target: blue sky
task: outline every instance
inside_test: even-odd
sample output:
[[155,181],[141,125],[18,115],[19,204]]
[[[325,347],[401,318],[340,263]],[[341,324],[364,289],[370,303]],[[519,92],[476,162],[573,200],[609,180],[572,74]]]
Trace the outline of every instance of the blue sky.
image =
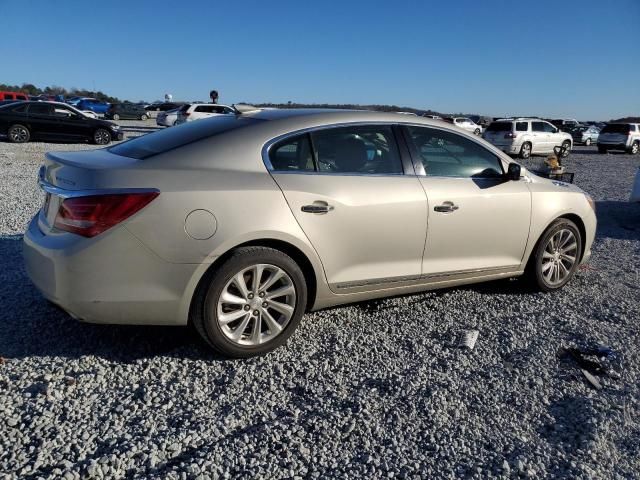
[[0,15],[0,40],[5,52],[0,63],[0,83],[50,85],[98,89],[121,98],[152,101],[170,92],[176,99],[205,100],[211,88],[219,90],[221,103],[250,102],[377,103],[490,115],[525,114],[592,119],[606,119],[640,113],[640,0],[547,0],[525,1],[492,0],[416,1],[179,1],[22,1],[0,0],[0,8],[20,11],[20,16]]

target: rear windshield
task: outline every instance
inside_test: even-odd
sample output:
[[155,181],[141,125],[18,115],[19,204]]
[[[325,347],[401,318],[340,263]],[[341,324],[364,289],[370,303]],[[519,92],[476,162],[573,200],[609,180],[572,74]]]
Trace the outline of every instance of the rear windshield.
[[601,131],[601,133],[609,133],[628,134],[630,131],[630,125],[628,124],[607,124]]
[[138,137],[114,146],[108,149],[112,153],[123,156],[141,160],[217,135],[240,128],[252,125],[264,120],[233,115],[219,117],[191,122],[178,126],[171,127],[160,131]]
[[511,131],[513,126],[512,122],[493,122],[487,127],[487,131],[498,131],[496,132],[505,131]]

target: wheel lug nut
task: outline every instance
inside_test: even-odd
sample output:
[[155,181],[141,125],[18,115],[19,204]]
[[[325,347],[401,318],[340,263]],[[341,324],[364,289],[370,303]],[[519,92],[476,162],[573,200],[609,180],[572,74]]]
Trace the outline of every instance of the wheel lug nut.
[[246,311],[250,310],[250,306],[249,305],[245,305],[244,308],[245,312]]
[[260,315],[259,314],[259,311],[258,310],[254,310],[253,314],[256,316]]
[[249,293],[248,296],[249,299],[253,299],[254,297],[253,293]]
[[262,305],[263,308],[267,308],[268,304],[267,302],[263,302]]
[[260,298],[262,298],[266,295],[265,294],[264,292],[260,292],[259,295]]

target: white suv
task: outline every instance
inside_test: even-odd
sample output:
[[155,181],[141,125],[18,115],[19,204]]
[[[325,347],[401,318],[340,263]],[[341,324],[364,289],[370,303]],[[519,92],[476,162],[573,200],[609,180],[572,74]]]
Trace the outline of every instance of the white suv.
[[178,112],[178,116],[175,125],[196,120],[215,116],[232,114],[236,113],[233,108],[225,105],[215,104],[186,104],[181,107]]
[[490,124],[483,135],[484,139],[488,141],[504,152],[511,155],[518,155],[522,158],[528,158],[533,154],[549,154],[554,152],[554,147],[565,147],[564,157],[569,155],[572,144],[572,138],[570,134],[561,131],[550,123],[536,118],[518,118],[514,119],[501,119]]
[[465,117],[453,117],[452,120],[453,124],[458,127],[475,134],[479,136],[482,132],[482,127],[474,122],[470,119]]
[[609,150],[624,150],[632,154],[638,154],[640,150],[640,124],[636,123],[609,123],[600,132],[597,143],[599,153],[605,153]]

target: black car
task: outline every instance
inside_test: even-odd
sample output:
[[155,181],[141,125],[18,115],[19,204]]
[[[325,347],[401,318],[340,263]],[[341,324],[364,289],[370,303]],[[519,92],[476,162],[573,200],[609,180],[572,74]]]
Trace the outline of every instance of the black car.
[[88,141],[101,145],[106,145],[112,140],[122,140],[123,134],[118,126],[110,122],[89,117],[68,105],[54,102],[37,102],[25,101],[16,103],[0,106],[0,135],[7,135],[9,140],[14,143],[24,143],[32,139],[36,139],[77,142],[82,141]]
[[108,110],[105,114],[105,118],[116,120],[123,119],[132,119],[147,120],[148,116],[147,112],[143,106],[131,103],[123,103],[121,104],[111,104]]
[[163,103],[158,103],[150,105],[144,108],[147,112],[152,111],[164,112],[182,107],[181,106],[185,104],[182,102],[165,102]]

